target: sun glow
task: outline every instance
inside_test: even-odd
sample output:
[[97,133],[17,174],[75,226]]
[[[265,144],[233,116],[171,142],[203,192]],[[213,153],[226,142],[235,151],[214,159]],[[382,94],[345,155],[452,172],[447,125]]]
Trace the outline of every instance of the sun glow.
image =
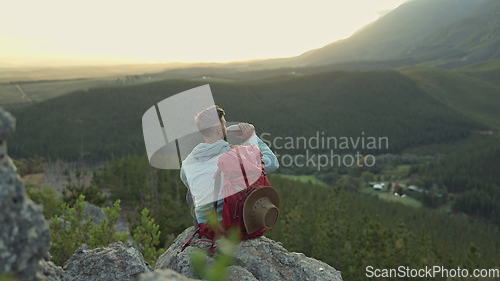
[[400,5],[406,0],[325,0],[303,1],[280,0],[272,1],[257,0],[253,1],[220,0],[208,1],[191,0],[177,1],[153,0],[137,1],[119,0],[101,1],[97,0],[75,1],[58,0],[36,1],[8,1],[3,2],[0,20],[0,58],[10,58],[13,64],[18,60],[86,60],[154,62],[181,61],[185,62],[204,61],[227,61],[294,56],[349,36],[364,25],[375,20],[383,13]]

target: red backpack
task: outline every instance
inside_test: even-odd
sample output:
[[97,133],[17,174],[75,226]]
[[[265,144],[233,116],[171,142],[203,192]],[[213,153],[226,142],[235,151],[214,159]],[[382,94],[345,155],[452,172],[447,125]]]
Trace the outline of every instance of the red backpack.
[[[228,172],[230,170],[228,174],[237,174],[233,172],[236,169],[242,173],[246,188],[239,192],[226,196],[223,201],[222,222],[222,229],[227,230],[236,228],[239,231],[241,240],[253,239],[262,236],[267,229],[262,228],[252,233],[247,234],[243,218],[243,206],[246,199],[251,192],[260,188],[271,185],[266,175],[260,152],[259,153],[260,158],[259,169],[261,170],[260,177],[253,182],[249,182],[243,162],[242,158],[251,156],[257,146],[233,146],[233,149],[221,156],[221,161],[219,161],[219,170]],[[216,237],[223,235],[225,233],[217,233],[206,224],[197,224],[197,228],[190,239],[184,243],[181,251],[191,244],[193,238],[197,235],[200,241],[210,242],[212,246],[209,250],[213,251],[215,247],[214,241]],[[218,209],[215,204],[215,209]]]

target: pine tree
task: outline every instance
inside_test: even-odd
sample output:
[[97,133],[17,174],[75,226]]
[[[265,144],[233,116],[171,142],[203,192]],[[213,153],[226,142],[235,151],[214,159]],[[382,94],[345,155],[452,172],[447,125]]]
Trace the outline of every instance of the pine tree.
[[154,267],[157,259],[164,249],[159,249],[157,248],[160,243],[160,234],[159,225],[155,223],[154,219],[151,217],[148,209],[144,208],[141,212],[140,224],[134,228],[132,236],[134,240],[139,246],[142,253],[145,259],[148,263]]

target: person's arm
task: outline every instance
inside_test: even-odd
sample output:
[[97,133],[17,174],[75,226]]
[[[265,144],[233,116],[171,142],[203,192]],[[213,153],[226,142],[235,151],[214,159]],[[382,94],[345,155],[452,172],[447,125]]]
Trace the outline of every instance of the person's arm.
[[252,124],[244,123],[239,123],[240,128],[242,132],[242,139],[248,139],[244,142],[251,144],[257,145],[262,154],[262,159],[264,163],[264,168],[267,173],[271,173],[279,168],[279,163],[277,158],[265,142],[263,142],[260,138],[256,136],[254,127]]
[[257,144],[262,154],[262,158],[264,163],[265,170],[268,174],[269,173],[273,172],[279,168],[279,163],[277,158],[275,155],[265,142],[263,142],[259,137],[255,136],[257,140]]

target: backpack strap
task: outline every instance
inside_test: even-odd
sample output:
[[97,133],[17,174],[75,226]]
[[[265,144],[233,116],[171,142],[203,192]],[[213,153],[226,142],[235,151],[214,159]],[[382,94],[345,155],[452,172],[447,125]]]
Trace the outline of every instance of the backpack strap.
[[[188,240],[185,242],[178,253],[180,253],[184,251],[187,247],[194,244],[195,243],[192,243],[195,236],[198,236],[198,240],[195,242],[206,242],[210,243],[210,248],[209,246],[208,253],[211,255],[215,253],[216,247],[215,241],[213,236],[207,231],[209,231],[207,226],[203,224],[198,224],[195,230]],[[202,239],[203,235],[204,236],[208,239]]]
[[195,236],[196,235],[197,235],[199,231],[199,227],[197,227],[195,231],[193,233],[188,240],[186,240],[181,249],[179,252],[179,253],[184,251],[190,244],[191,246],[191,243],[193,239]]
[[239,149],[239,147],[237,146],[235,146],[238,159],[241,171],[244,178],[245,184],[248,189],[249,185],[249,184],[245,169],[243,163]]

